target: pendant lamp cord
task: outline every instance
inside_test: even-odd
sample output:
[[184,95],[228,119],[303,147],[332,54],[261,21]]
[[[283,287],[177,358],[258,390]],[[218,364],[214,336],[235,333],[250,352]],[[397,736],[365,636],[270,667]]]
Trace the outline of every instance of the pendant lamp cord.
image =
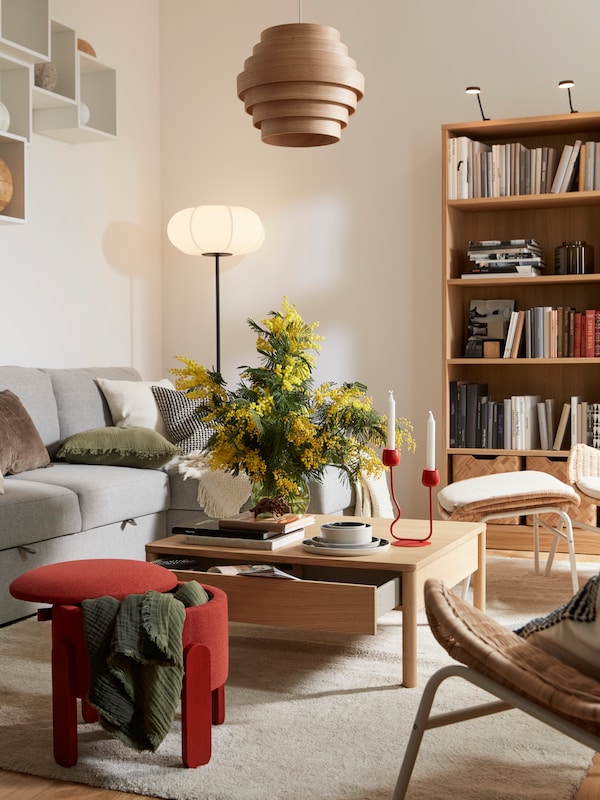
[[299,0],[298,4],[298,8],[299,22],[300,24],[302,21],[302,0]]

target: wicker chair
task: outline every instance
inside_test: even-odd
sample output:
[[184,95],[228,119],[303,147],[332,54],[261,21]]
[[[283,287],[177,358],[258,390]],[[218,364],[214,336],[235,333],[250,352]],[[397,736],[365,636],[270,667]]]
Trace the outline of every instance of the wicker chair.
[[[567,463],[567,474],[569,482],[588,500],[596,507],[600,505],[600,450],[585,444],[576,444],[571,447]],[[574,527],[588,530],[600,534],[600,526],[572,519],[572,523]]]
[[[431,629],[436,639],[459,664],[443,667],[432,676],[425,687],[396,784],[393,800],[404,800],[424,732],[429,729],[517,708],[596,751],[600,751],[600,682],[585,676],[497,623],[446,588],[442,581],[430,578],[425,584],[425,607]],[[457,675],[499,698],[491,702],[436,715],[430,713],[437,689],[445,679]]]

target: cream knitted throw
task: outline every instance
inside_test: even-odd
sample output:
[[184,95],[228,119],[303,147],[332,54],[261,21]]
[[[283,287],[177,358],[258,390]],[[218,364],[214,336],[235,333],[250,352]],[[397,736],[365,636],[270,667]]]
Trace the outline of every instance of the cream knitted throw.
[[221,470],[212,471],[208,464],[208,459],[199,451],[195,451],[181,458],[178,468],[184,479],[192,478],[198,480],[198,501],[207,516],[217,518],[227,517],[239,513],[240,509],[249,497],[251,490],[251,483],[248,477],[242,473],[236,476]]
[[378,478],[374,478],[361,474],[355,485],[355,515],[361,517],[377,517],[393,519],[394,515],[389,491],[387,481],[387,473],[383,472]]

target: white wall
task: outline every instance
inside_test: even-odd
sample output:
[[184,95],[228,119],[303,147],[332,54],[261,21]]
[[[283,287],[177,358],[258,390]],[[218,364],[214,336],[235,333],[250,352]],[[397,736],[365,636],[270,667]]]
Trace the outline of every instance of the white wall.
[[162,324],[160,233],[160,210],[158,4],[147,0],[103,0],[53,0],[50,14],[93,45],[99,60],[117,70],[118,140],[71,145],[34,133],[28,151],[28,223],[0,226],[0,317],[4,334],[0,342],[0,362],[37,366],[134,365],[147,375],[156,375],[162,369],[161,346]]
[[29,150],[28,223],[0,226],[0,363],[48,366],[133,364],[148,378],[163,376],[180,353],[211,365],[214,359],[214,278],[212,261],[183,256],[166,241],[166,222],[179,208],[204,203],[246,205],[259,212],[268,233],[263,249],[242,259],[225,260],[222,277],[223,373],[235,381],[238,365],[255,362],[254,342],[244,320],[262,317],[287,295],[308,321],[319,320],[324,341],[316,380],[362,380],[383,412],[388,388],[395,390],[398,411],[415,421],[419,454],[405,458],[397,474],[397,492],[405,517],[427,514],[427,496],[419,481],[424,459],[426,411],[441,417],[441,292],[440,127],[443,123],[480,118],[476,100],[463,94],[466,84],[481,84],[485,112],[493,118],[568,112],[567,96],[556,87],[560,78],[574,78],[574,107],[583,111],[597,109],[599,5],[593,0],[507,0],[501,4],[483,0],[400,2],[396,0],[303,0],[303,21],[334,25],[366,79],[366,95],[338,144],[326,148],[284,149],[264,145],[236,95],[236,77],[265,27],[298,20],[298,3],[288,0],[52,0],[52,16],[95,45],[99,59],[117,68],[118,132],[117,141],[71,145],[34,134]]
[[[163,232],[171,213],[190,205],[217,203],[250,206],[261,216],[268,236],[262,249],[229,265],[222,279],[222,372],[233,381],[239,364],[255,363],[253,338],[245,324],[246,317],[261,318],[287,295],[308,321],[319,320],[324,339],[316,380],[360,380],[367,384],[377,406],[384,412],[388,388],[395,391],[398,411],[414,421],[419,447],[417,455],[405,458],[396,473],[397,494],[405,517],[427,514],[427,494],[419,482],[424,462],[426,411],[431,408],[441,418],[441,258],[440,151],[442,123],[480,119],[476,98],[464,94],[467,84],[480,84],[485,113],[492,118],[567,113],[569,99],[557,86],[559,79],[574,78],[574,108],[597,110],[598,38],[600,7],[594,0],[575,0],[567,7],[562,0],[418,2],[339,0],[305,0],[302,20],[335,26],[366,79],[366,94],[339,143],[325,148],[291,149],[264,145],[236,94],[236,77],[266,27],[298,20],[298,3],[277,0],[165,0],[160,3],[161,44]],[[208,365],[214,364],[214,281],[212,260],[185,256],[171,247],[163,233],[165,297],[164,360],[169,366],[180,352]]]

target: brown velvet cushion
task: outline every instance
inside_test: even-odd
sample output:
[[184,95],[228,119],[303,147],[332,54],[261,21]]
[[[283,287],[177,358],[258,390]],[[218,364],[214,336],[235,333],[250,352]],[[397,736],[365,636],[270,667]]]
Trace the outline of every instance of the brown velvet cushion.
[[50,462],[49,454],[31,418],[18,397],[9,390],[5,390],[0,393],[0,472],[4,475],[47,466]]

